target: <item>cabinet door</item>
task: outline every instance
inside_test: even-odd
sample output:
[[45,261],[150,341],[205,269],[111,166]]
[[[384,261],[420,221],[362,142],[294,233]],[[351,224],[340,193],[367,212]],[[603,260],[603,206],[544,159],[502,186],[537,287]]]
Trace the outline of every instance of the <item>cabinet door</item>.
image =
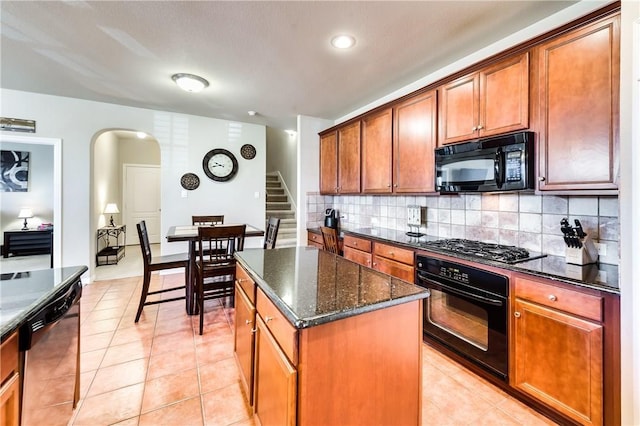
[[338,130],[338,193],[360,193],[361,151],[361,125],[359,120]]
[[379,271],[403,280],[413,283],[414,281],[414,267],[406,264],[391,260],[373,254],[373,268]]
[[484,137],[529,128],[529,57],[528,52],[508,59],[480,71],[479,75],[480,93],[480,105],[479,109],[480,117],[478,129],[480,137]]
[[456,80],[439,88],[439,133],[438,146],[475,138],[478,134],[477,129],[479,118],[478,106],[479,90],[479,75],[475,73]]
[[368,116],[362,120],[362,191],[365,193],[392,193],[392,109],[388,108],[378,113]]
[[253,404],[253,394],[254,340],[256,309],[240,287],[236,284],[235,297],[236,304],[235,309],[235,319],[234,352],[236,360],[239,365],[241,380],[249,399],[250,404]]
[[337,184],[338,171],[337,132],[333,132],[329,134],[321,136],[319,149],[320,153],[320,189],[320,193],[325,194],[333,194],[337,193],[338,183]]
[[343,252],[343,256],[347,259],[367,267],[371,267],[371,261],[372,257],[371,253],[366,252],[349,247],[345,247]]
[[434,149],[437,143],[437,116],[436,91],[434,90],[407,100],[399,104],[394,108],[393,169],[393,190],[398,193],[415,192],[434,192],[435,176]]
[[255,414],[258,418],[261,425],[266,426],[276,425],[274,426],[296,425],[297,385],[297,373],[260,317],[256,316],[257,325],[255,371],[254,400]]
[[512,385],[582,424],[591,425],[598,425],[603,423],[603,329],[602,325],[516,298],[515,307],[515,335],[514,352],[515,367]]
[[619,109],[619,16],[613,16],[570,32],[541,45],[535,50],[537,65],[537,99],[539,114],[539,190],[560,190],[585,189],[598,190],[617,189],[618,167]]
[[19,374],[15,373],[0,389],[0,425],[5,426],[19,426]]

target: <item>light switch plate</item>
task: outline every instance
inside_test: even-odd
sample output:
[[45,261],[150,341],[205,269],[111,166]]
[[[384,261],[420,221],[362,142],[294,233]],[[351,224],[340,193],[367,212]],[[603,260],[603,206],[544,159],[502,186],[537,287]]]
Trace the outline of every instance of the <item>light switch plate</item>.
[[407,205],[407,224],[411,226],[418,226],[426,224],[426,207],[415,205]]

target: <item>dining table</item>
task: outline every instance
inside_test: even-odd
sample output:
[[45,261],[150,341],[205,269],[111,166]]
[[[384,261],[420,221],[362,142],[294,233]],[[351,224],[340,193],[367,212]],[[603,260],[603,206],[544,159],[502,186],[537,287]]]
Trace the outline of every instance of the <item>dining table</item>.
[[[197,255],[196,250],[196,245],[198,238],[198,225],[178,225],[176,226],[171,226],[168,231],[166,237],[168,242],[189,242],[189,248],[188,252],[189,260],[189,265],[187,271],[187,284],[185,285],[186,307],[188,315],[194,315],[198,313],[195,304],[195,272]],[[264,236],[265,232],[251,225],[246,224],[245,237],[260,237]],[[232,226],[236,226],[239,224],[220,224],[212,225],[217,227]]]

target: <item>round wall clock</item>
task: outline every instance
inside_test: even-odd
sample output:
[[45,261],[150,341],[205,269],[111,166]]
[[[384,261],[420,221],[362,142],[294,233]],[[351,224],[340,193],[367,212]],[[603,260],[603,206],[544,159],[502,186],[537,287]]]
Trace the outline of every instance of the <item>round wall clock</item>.
[[253,159],[256,155],[256,150],[254,146],[250,144],[244,144],[241,148],[241,154],[244,159],[249,159],[247,160]]
[[194,190],[198,187],[200,183],[200,179],[199,178],[196,174],[192,173],[185,173],[181,178],[181,185],[184,189],[189,190]]
[[223,182],[231,180],[236,174],[238,170],[238,162],[235,156],[228,150],[218,148],[210,151],[203,157],[203,168],[206,175],[213,180]]

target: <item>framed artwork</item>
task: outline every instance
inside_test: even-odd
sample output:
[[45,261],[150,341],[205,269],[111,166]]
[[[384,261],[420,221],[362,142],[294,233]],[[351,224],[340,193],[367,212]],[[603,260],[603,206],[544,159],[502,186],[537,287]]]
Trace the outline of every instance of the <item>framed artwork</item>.
[[0,192],[28,192],[28,187],[29,161],[30,153],[23,151],[0,150]]

